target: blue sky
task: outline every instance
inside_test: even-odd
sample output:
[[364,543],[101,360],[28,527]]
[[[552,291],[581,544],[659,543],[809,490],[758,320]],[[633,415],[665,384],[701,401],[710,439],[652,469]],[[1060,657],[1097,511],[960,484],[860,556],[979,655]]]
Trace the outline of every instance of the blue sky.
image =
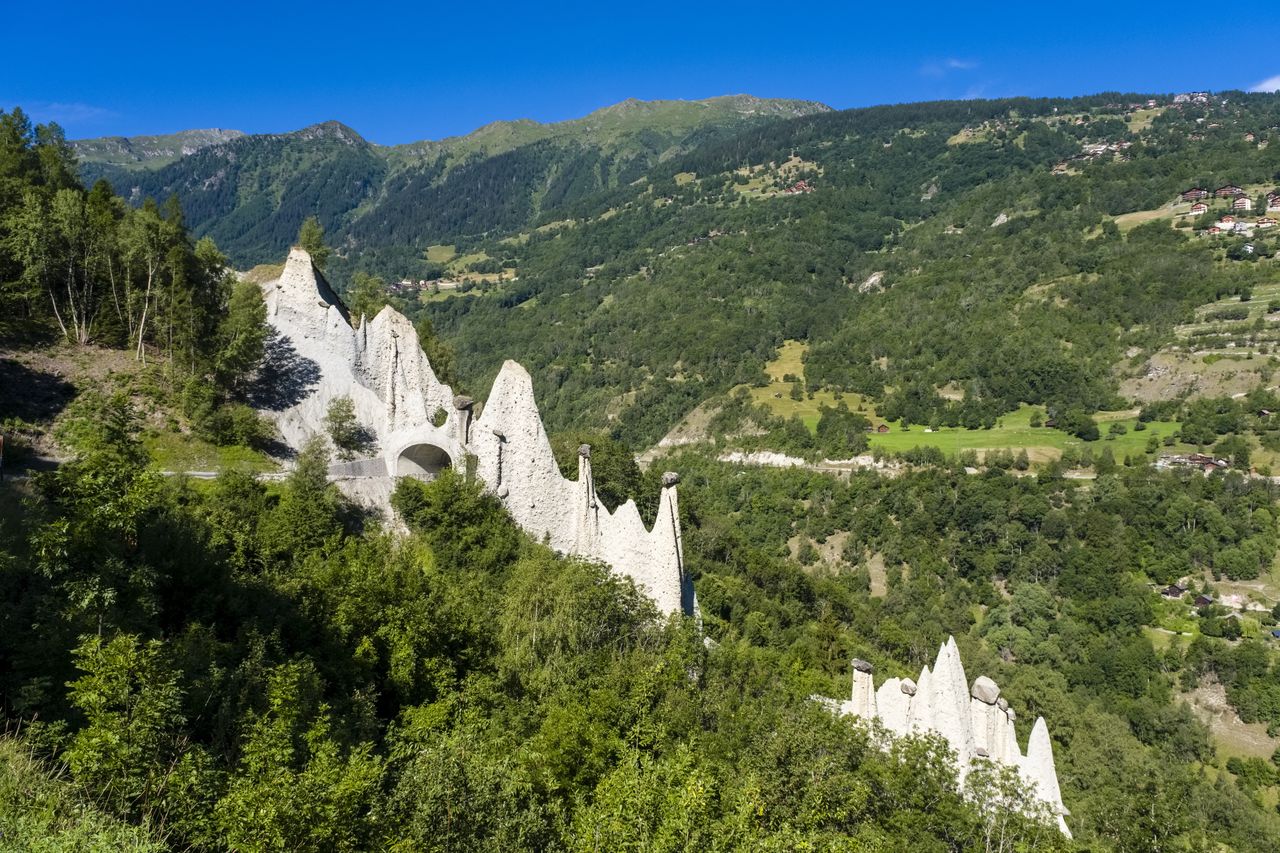
[[10,3],[0,14],[9,36],[0,69],[0,109],[20,105],[39,120],[58,120],[72,137],[158,133],[197,127],[222,127],[254,132],[286,131],[337,118],[375,142],[390,144],[463,133],[492,120],[525,117],[547,122],[575,117],[625,98],[697,98],[734,93],[819,100],[838,108],[941,98],[1082,94],[1108,90],[1164,92],[1280,87],[1280,17],[1265,8],[1167,2],[1150,9],[1144,3],[1078,4],[908,3],[719,3],[459,3],[313,2],[308,4],[133,2],[109,5],[69,0],[53,16],[45,3]]

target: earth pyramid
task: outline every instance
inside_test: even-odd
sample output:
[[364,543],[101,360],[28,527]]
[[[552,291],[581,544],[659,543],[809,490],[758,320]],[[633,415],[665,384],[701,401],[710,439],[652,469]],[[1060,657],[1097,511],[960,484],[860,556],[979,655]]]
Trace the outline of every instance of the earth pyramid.
[[303,249],[292,249],[280,277],[262,285],[273,334],[268,346],[267,366],[275,396],[259,405],[272,417],[284,442],[295,450],[324,430],[324,418],[332,401],[347,396],[372,449],[366,457],[332,465],[329,474],[350,496],[387,510],[396,478],[407,476],[430,480],[448,468],[476,476],[501,502],[526,532],[560,552],[602,562],[635,581],[663,613],[695,613],[694,594],[684,567],[675,473],[664,474],[656,522],[647,530],[633,500],[610,512],[600,501],[593,485],[590,446],[579,447],[577,480],[567,480],[560,473],[536,404],[531,376],[516,361],[505,361],[483,405],[458,394],[438,379],[409,320],[388,305],[374,318],[352,316]]

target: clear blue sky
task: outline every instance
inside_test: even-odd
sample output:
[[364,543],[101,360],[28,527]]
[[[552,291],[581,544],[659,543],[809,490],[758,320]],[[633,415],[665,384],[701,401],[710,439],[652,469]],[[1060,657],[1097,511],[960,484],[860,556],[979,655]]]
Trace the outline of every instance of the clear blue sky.
[[734,93],[819,100],[837,108],[928,99],[1016,95],[1068,95],[1110,90],[1162,92],[1280,86],[1280,16],[1266,6],[1168,2],[1017,4],[902,2],[545,3],[315,2],[305,4],[153,2],[70,3],[12,2],[0,11],[7,38],[0,66],[0,109],[21,105],[39,120],[57,120],[73,137],[159,133],[206,126],[275,133],[337,118],[375,142],[390,144],[459,134],[496,119],[563,120],[629,97],[687,99]]

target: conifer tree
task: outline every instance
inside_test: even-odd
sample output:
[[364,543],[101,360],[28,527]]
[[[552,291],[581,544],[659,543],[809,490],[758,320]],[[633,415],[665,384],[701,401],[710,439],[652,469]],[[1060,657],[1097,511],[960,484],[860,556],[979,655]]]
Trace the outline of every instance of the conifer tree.
[[302,224],[298,236],[298,245],[308,252],[316,268],[323,270],[329,257],[331,250],[325,243],[323,229],[318,220],[315,216],[308,216]]

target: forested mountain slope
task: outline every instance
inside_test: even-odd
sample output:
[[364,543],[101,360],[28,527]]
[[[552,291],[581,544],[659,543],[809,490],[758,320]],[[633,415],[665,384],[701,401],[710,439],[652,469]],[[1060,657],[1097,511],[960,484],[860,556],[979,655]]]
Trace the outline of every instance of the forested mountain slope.
[[733,96],[696,101],[627,101],[571,121],[544,125],[528,120],[494,123],[462,137],[390,147],[375,146],[335,121],[291,133],[248,137],[196,150],[155,171],[120,168],[119,145],[104,139],[77,143],[86,178],[106,177],[121,194],[136,200],[177,194],[195,234],[213,236],[236,263],[246,266],[279,258],[305,217],[314,214],[337,243],[350,252],[383,247],[419,247],[524,227],[536,216],[592,193],[636,180],[661,161],[755,123],[829,110],[814,102]]
[[[421,308],[458,348],[462,367],[479,383],[512,353],[537,367],[553,421],[607,423],[637,445],[652,442],[700,399],[758,377],[763,364],[786,338],[804,339],[812,345],[806,373],[810,386],[884,399],[889,392],[917,396],[912,419],[923,424],[946,403],[934,390],[951,383],[992,418],[1025,402],[1088,412],[1120,403],[1113,368],[1119,358],[1153,350],[1193,316],[1193,308],[1267,281],[1274,239],[1259,231],[1243,261],[1227,255],[1246,240],[1193,238],[1189,219],[1167,215],[1135,228],[1137,212],[1160,207],[1190,185],[1216,187],[1231,181],[1261,189],[1280,172],[1280,147],[1243,141],[1246,132],[1270,141],[1280,120],[1275,96],[1247,96],[1163,111],[1146,127],[1122,104],[1135,96],[1108,95],[1089,99],[921,104],[822,114],[756,128],[658,166],[641,182],[583,200],[556,214],[574,221],[474,246],[519,268],[519,282],[458,298],[430,299]],[[1087,153],[1109,144],[1104,157]]]

